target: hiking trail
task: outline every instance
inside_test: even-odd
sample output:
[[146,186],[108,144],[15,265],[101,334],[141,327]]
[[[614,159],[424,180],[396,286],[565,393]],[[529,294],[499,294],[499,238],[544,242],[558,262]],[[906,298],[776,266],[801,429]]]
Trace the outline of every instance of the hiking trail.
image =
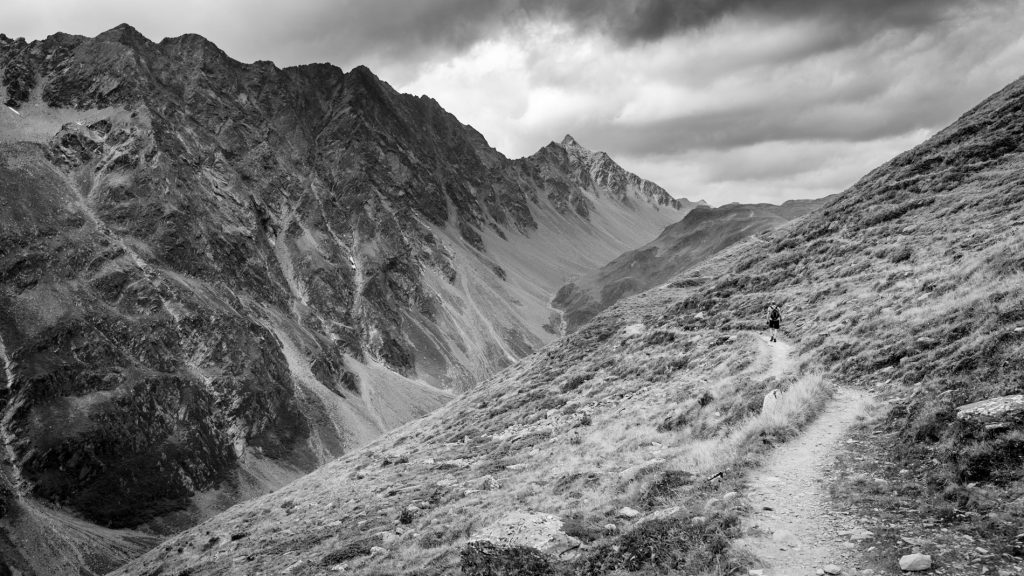
[[[857,563],[848,541],[864,530],[856,525],[854,519],[831,508],[825,484],[825,472],[849,429],[865,411],[870,397],[866,392],[841,387],[821,414],[797,437],[774,449],[763,466],[749,473],[747,495],[753,511],[744,521],[745,534],[738,545],[756,556],[765,564],[760,573],[766,576],[799,576],[815,574],[816,570],[830,564],[839,565],[847,575]],[[761,352],[770,358],[768,376],[779,376],[792,370],[795,362],[790,357],[791,346],[784,342],[769,343],[766,337],[761,337]]]

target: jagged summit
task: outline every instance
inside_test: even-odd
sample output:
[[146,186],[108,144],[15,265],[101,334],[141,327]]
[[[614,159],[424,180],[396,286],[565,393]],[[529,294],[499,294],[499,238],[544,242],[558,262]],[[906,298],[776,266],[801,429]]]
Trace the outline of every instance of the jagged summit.
[[567,149],[574,148],[583,148],[575,139],[571,134],[567,134],[560,143],[562,147]]
[[619,200],[627,203],[637,201],[667,206],[677,210],[686,207],[693,205],[687,199],[677,200],[661,187],[622,168],[606,153],[601,151],[595,152],[584,147],[572,136],[567,134],[558,146],[564,149],[568,156],[571,169],[580,182],[591,182],[599,189],[606,190],[615,195]]
[[99,41],[120,43],[132,47],[139,47],[152,44],[154,43],[133,27],[125,22],[95,36],[95,40]]

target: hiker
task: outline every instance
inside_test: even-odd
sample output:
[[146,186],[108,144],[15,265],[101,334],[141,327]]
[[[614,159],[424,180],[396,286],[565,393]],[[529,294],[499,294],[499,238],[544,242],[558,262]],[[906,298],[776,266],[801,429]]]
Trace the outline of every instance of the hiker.
[[773,300],[768,307],[766,317],[767,315],[767,323],[770,330],[770,342],[777,342],[777,331],[779,330],[781,322],[781,310],[778,304]]

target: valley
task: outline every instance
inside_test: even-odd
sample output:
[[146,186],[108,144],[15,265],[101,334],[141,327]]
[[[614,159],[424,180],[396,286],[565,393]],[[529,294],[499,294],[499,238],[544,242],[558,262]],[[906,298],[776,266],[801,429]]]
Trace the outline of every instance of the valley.
[[[524,158],[509,159],[429,97],[401,94],[366,68],[238,62],[201,36],[190,34],[155,42],[124,24],[92,38],[59,33],[34,42],[0,37],[0,358],[4,365],[0,402],[0,574],[454,574],[782,573],[842,563],[841,574],[897,574],[901,556],[920,552],[941,575],[1024,572],[1024,418],[1017,398],[1024,390],[1024,79],[1013,82],[919,145],[877,167],[844,192],[818,200],[713,207],[677,198],[568,136]],[[765,339],[765,305],[783,305],[781,341]]]
[[[1024,80],[991,97],[922,145],[891,160],[815,212],[732,245],[655,289],[618,301],[586,324],[439,409],[267,497],[253,500],[167,542],[119,572],[125,574],[188,569],[190,573],[257,572],[453,573],[599,574],[627,570],[725,574],[748,569],[771,571],[776,554],[755,555],[735,542],[759,533],[743,520],[753,514],[757,482],[749,476],[777,446],[797,436],[832,404],[870,393],[879,402],[834,441],[839,454],[816,467],[824,495],[815,501],[851,518],[822,550],[842,550],[840,557],[822,557],[797,536],[804,567],[843,563],[842,572],[898,573],[900,558],[921,552],[943,573],[975,574],[1020,569],[1021,484],[1018,415],[1009,408],[979,426],[961,408],[976,401],[1018,394],[1024,334],[1019,253],[1024,196],[1020,194],[1022,153],[1006,142],[1020,142]],[[782,303],[790,369],[775,373],[765,355],[763,308],[770,299]],[[765,395],[776,387],[783,393],[772,415],[761,414]],[[958,536],[920,538],[922,529]]]

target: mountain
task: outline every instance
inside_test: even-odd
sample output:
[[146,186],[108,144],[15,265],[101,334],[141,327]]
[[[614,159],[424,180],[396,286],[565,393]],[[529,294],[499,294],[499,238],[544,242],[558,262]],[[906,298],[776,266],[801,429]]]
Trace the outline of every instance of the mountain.
[[[963,417],[965,404],[1022,393],[1024,345],[1024,193],[1024,78],[994,95],[929,140],[874,170],[826,206],[798,221],[741,241],[654,290],[622,300],[586,324],[421,420],[409,424],[272,494],[244,503],[165,543],[115,574],[321,573],[472,574],[510,573],[513,567],[536,574],[691,573],[743,571],[755,561],[734,551],[732,541],[744,533],[746,472],[770,447],[791,437],[826,404],[834,386],[859,386],[879,399],[875,410],[846,448],[826,493],[849,504],[848,514],[877,536],[847,545],[871,570],[895,570],[895,556],[877,557],[877,551],[908,553],[911,543],[930,551],[942,566],[1019,566],[1022,468],[1021,413],[994,409],[982,423]],[[783,349],[760,337],[766,301],[782,301]],[[779,388],[781,412],[760,415],[765,394]],[[907,535],[923,533],[944,539],[941,546]]]
[[153,544],[153,535],[173,532],[245,498],[273,489],[447,402],[453,395],[549,342],[561,329],[549,302],[560,283],[652,238],[692,206],[603,160],[599,179],[580,169],[581,147],[551,144],[529,158],[507,159],[431,99],[398,93],[363,66],[347,72],[323,63],[280,69],[269,62],[239,63],[202,37],[191,34],[154,43],[125,24],[91,38],[58,33],[35,43],[0,35],[0,250],[0,433],[4,440],[0,556],[20,570],[38,573],[103,572]]
[[599,269],[589,273],[560,288],[551,305],[562,311],[566,330],[574,330],[618,300],[656,286],[716,253],[747,237],[775,228],[815,210],[832,200],[832,196],[818,200],[790,200],[779,206],[767,204],[730,204],[717,208],[698,206],[678,222],[666,228],[657,238],[640,248],[624,253]]

